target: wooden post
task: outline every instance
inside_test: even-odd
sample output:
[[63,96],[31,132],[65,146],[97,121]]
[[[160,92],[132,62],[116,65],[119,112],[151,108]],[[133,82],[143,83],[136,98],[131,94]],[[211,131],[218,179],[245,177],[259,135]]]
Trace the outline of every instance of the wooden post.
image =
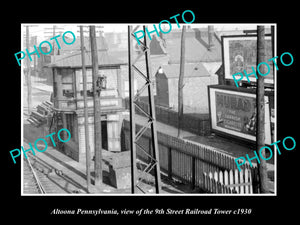
[[53,105],[57,108],[61,108],[62,106],[63,93],[62,86],[62,78],[61,71],[57,68],[54,67],[53,69],[53,73],[55,78],[56,86],[56,100],[57,104],[55,106],[55,104]]
[[171,181],[172,177],[172,149],[170,146],[168,149],[168,177]]
[[[256,100],[257,110],[257,120],[256,143],[256,149],[261,152],[261,157],[267,158],[264,148],[262,152],[260,149],[265,146],[265,116],[264,85],[264,77],[259,75],[258,74],[257,85],[257,96]],[[265,34],[264,26],[257,26],[257,65],[262,62],[265,62],[265,42],[264,38]],[[260,189],[261,193],[268,193],[269,191],[267,185],[267,165],[265,160],[261,159],[258,165],[259,174],[260,180]],[[259,71],[263,74],[265,74],[265,67],[261,66]]]
[[86,156],[86,166],[87,186],[87,190],[89,193],[90,189],[90,159],[91,161],[90,153],[89,134],[88,115],[87,95],[87,81],[85,63],[85,50],[84,41],[83,28],[84,27],[80,26],[80,33],[81,47],[82,67],[83,87],[84,110],[84,116],[85,136]]
[[[66,113],[62,112],[61,111],[61,115],[63,124],[63,128],[67,128],[67,118]],[[67,138],[66,133],[66,131],[63,135],[63,138],[66,139]]]
[[[32,95],[31,78],[31,65],[29,57],[28,56],[26,62],[28,63],[26,64],[27,70],[27,97],[28,113],[28,117],[31,113],[32,109]],[[29,49],[29,26],[26,26],[26,48]]]
[[[38,70],[37,65],[38,67],[37,59],[38,61],[38,58],[36,54],[34,54],[34,75],[36,82],[39,81],[38,76],[39,78]],[[37,36],[32,37],[35,39],[33,39],[34,41],[34,45],[37,45]]]
[[101,123],[101,119],[100,98],[100,90],[97,86],[97,80],[99,76],[98,73],[98,61],[97,46],[96,41],[95,26],[90,26],[90,40],[91,44],[92,62],[92,78],[93,86],[94,108],[94,131],[95,151],[94,149],[95,155],[95,186],[101,187],[100,186],[102,182],[102,148]]
[[193,155],[192,159],[192,163],[191,167],[192,171],[192,189],[195,189],[196,187],[196,159]]
[[[153,157],[156,161],[155,170],[155,184],[156,194],[159,194],[161,191],[161,184],[160,169],[159,152],[157,134],[156,121],[156,117],[154,99],[151,68],[149,61],[150,61],[150,51],[146,51],[145,54],[146,71],[147,77],[151,82],[149,86],[148,84],[148,94],[149,110],[149,114],[153,121],[152,122],[150,126],[151,127],[151,131],[153,152]],[[145,46],[147,46],[148,41],[145,35],[144,42]],[[146,33],[146,28],[144,25],[143,28],[144,33]]]
[[[55,48],[56,50],[55,43],[55,42],[54,39],[52,44],[53,46],[53,62],[55,62]],[[56,25],[53,25],[53,37],[55,37],[55,31]]]
[[124,99],[122,98],[124,98],[123,83],[122,74],[120,70],[121,69],[117,69],[117,86],[118,98]]
[[181,134],[181,129],[183,113],[183,92],[184,82],[183,84],[184,77],[185,59],[185,32],[186,28],[184,25],[182,29],[181,42],[181,46],[180,65],[180,72],[178,82],[178,138],[180,138]]

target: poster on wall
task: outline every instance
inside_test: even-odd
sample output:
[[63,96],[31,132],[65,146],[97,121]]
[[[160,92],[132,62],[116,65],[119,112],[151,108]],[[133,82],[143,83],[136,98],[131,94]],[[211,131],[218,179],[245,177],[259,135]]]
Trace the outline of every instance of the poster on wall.
[[[257,57],[257,35],[237,35],[235,36],[222,36],[223,56],[223,62],[225,75],[225,79],[233,79],[232,75],[239,72],[245,74],[245,70],[247,74],[253,73],[252,66],[256,71],[257,61],[256,63]],[[274,52],[273,47],[272,40],[270,35],[265,35],[265,50],[266,48],[265,54],[266,60],[273,58]],[[267,61],[270,67],[270,72],[265,78],[265,83],[274,85],[274,67],[272,61]],[[248,78],[252,82],[256,82],[256,78],[253,74]],[[246,78],[243,82],[247,82]]]
[[[221,89],[220,86],[216,87],[210,86],[209,91],[210,113],[212,129],[214,132],[218,132],[250,141],[255,142],[256,138],[256,125],[257,121],[256,114],[256,95],[253,93],[244,92],[227,89]],[[270,100],[269,96],[265,96],[265,144],[271,144],[271,141],[270,106],[269,102]]]

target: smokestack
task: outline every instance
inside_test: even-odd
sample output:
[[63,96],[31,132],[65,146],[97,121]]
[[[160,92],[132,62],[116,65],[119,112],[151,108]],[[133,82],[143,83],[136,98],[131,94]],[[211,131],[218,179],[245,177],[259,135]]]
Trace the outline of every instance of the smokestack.
[[214,28],[212,25],[209,25],[208,28],[208,49],[209,51],[212,50],[212,49],[214,46],[213,42]]

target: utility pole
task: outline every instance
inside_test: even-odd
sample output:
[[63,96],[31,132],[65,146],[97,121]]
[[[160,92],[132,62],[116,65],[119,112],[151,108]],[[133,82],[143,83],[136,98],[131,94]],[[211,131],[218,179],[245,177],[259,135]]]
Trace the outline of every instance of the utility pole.
[[[54,24],[52,28],[45,28],[46,30],[45,32],[44,30],[44,34],[49,33],[53,34],[52,35],[52,36],[48,34],[49,35],[45,35],[49,38],[51,38],[55,36],[56,34],[57,29],[60,33],[63,29],[64,31],[64,28],[58,27],[55,25]],[[53,48],[53,63],[55,60],[56,48],[56,44],[54,39],[52,44]],[[50,30],[52,29],[52,31],[46,31],[48,30],[50,29]]]
[[[34,54],[34,75],[36,79],[37,82],[38,78],[37,80],[38,77],[38,67],[37,69],[38,64],[37,62],[38,58],[36,54]],[[32,37],[33,43],[33,45],[37,45],[37,36],[33,36],[35,37]]]
[[[53,49],[53,62],[55,62],[55,49],[56,49],[55,45],[55,41],[53,39],[53,45],[52,43]],[[56,26],[54,24],[53,26],[53,37],[55,37],[55,30]]]
[[[97,37],[97,33],[98,33],[100,37],[102,32],[103,34],[103,30],[104,26],[97,25],[95,26],[96,32],[95,30],[96,34]],[[85,30],[84,28],[83,31],[84,34],[88,34],[89,33],[89,29]],[[90,26],[84,25],[80,25],[79,27],[83,26],[81,27],[85,28],[87,28]],[[77,32],[80,32],[80,30],[78,31],[77,29]]]
[[93,86],[94,108],[94,130],[95,150],[94,148],[95,156],[95,186],[101,187],[100,186],[102,182],[102,150],[101,123],[101,119],[100,98],[100,93],[101,87],[97,87],[98,80],[100,77],[98,73],[98,54],[97,50],[96,37],[95,26],[90,26],[90,40],[91,44],[92,66],[92,78]]
[[[264,76],[258,76],[257,83],[257,88],[256,92],[257,96],[256,100],[257,110],[257,122],[256,143],[257,150],[259,150],[265,146],[265,111],[264,88]],[[262,62],[265,62],[265,31],[264,26],[257,26],[257,65]],[[269,191],[267,185],[267,165],[265,160],[261,160],[258,166],[260,185],[260,193],[268,193]],[[261,157],[267,158],[265,150],[261,151]],[[259,67],[264,68],[260,70],[262,74],[265,74],[265,67]]]
[[[89,30],[89,26],[87,25],[81,25],[78,27],[82,27],[83,29],[83,39],[85,40],[84,38],[89,36],[90,31]],[[103,32],[103,30],[104,26],[95,26],[96,39],[97,39],[97,37],[99,41],[99,38]],[[86,46],[85,45],[86,52],[89,52],[90,50],[90,43],[86,43],[85,41]],[[97,46],[97,51],[101,51],[101,47],[102,47],[101,45],[99,50],[99,46]],[[77,31],[77,32],[81,33],[80,29],[78,30]],[[76,50],[78,49],[73,49]],[[98,37],[96,36],[98,35]]]
[[89,134],[88,115],[87,95],[87,80],[86,76],[85,59],[85,48],[84,43],[83,28],[84,27],[80,26],[80,32],[81,48],[82,66],[83,86],[84,109],[85,132],[86,160],[86,167],[87,183],[87,187],[88,193],[90,190],[90,159],[91,161],[90,153]]
[[[32,110],[32,95],[31,78],[31,65],[29,57],[27,57],[26,60],[27,63],[26,64],[27,70],[26,68],[27,76],[27,97],[28,111],[28,115],[30,115]],[[26,48],[29,49],[30,49],[29,44],[29,26],[26,26]]]
[[183,84],[184,78],[185,60],[185,32],[186,28],[184,25],[182,29],[181,42],[181,46],[180,65],[180,70],[178,82],[178,138],[180,138],[181,134],[181,129],[183,114],[183,92],[184,82]]

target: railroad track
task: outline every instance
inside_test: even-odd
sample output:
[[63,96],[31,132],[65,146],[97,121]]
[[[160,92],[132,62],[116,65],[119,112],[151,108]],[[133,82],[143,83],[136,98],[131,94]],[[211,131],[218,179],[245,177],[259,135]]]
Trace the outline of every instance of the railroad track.
[[28,156],[27,160],[24,156],[23,159],[23,193],[26,194],[46,194],[46,192],[35,170],[32,165],[30,160]]
[[69,177],[63,173],[63,171],[57,169],[48,164],[44,161],[39,159],[38,157],[34,156],[30,153],[27,153],[28,159],[23,158],[24,162],[24,167],[23,190],[24,194],[78,194],[85,193],[85,191]]

